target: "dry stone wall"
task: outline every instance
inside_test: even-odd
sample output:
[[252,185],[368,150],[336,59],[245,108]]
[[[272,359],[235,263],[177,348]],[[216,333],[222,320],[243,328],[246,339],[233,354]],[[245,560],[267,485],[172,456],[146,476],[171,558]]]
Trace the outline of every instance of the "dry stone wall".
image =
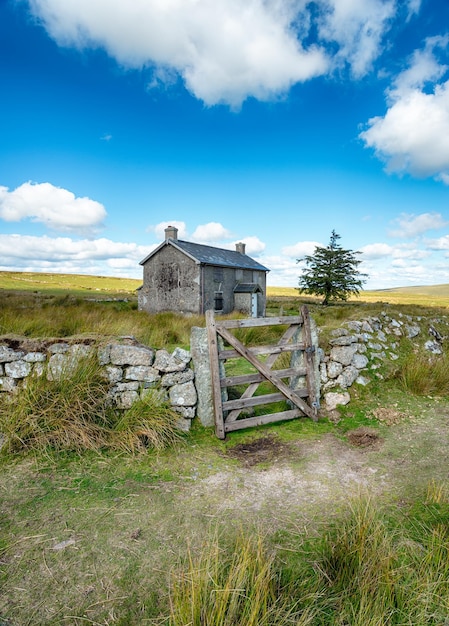
[[97,346],[91,343],[71,343],[63,341],[28,342],[9,342],[5,340],[0,345],[0,392],[17,392],[29,376],[41,376],[45,374],[50,381],[69,374],[82,357],[88,357],[95,354],[110,384],[109,395],[112,404],[118,409],[129,409],[136,400],[143,397],[151,389],[157,387],[163,389],[173,409],[180,414],[179,427],[183,430],[189,430],[191,421],[196,413],[197,396],[194,380],[194,372],[190,366],[191,359],[190,352],[178,347],[171,354],[166,350],[155,350],[137,343],[133,338],[125,338],[119,341]]
[[350,321],[343,324],[341,328],[332,330],[330,342],[331,347],[327,355],[321,350],[320,359],[320,376],[325,408],[329,410],[335,409],[337,405],[346,405],[350,400],[349,388],[355,385],[368,385],[373,376],[382,376],[377,372],[383,361],[397,361],[400,341],[405,338],[418,341],[426,332],[429,337],[423,344],[423,349],[433,354],[443,354],[442,343],[445,337],[437,330],[436,326],[445,326],[449,323],[445,318],[431,319],[400,314],[392,317],[384,310],[378,317],[368,317],[359,321]]
[[[0,339],[0,392],[17,393],[28,377],[45,375],[51,380],[65,375],[81,358],[95,354],[110,384],[109,395],[112,404],[120,410],[129,409],[134,402],[156,387],[163,390],[171,405],[180,414],[179,427],[187,432],[195,415],[204,426],[214,426],[214,421],[207,337],[206,329],[193,327],[191,337],[191,352],[178,347],[171,353],[164,349],[156,350],[141,344],[131,337],[124,337],[99,346],[92,340],[76,341],[49,340],[41,341]],[[442,354],[444,338],[441,329],[449,325],[446,318],[430,319],[399,314],[392,318],[385,310],[378,316],[345,323],[331,333],[330,349],[325,352],[318,347],[320,387],[324,408],[330,411],[349,402],[351,388],[356,385],[367,385],[375,377],[381,376],[379,370],[383,361],[397,361],[400,342],[404,338],[418,342],[422,349],[434,354]]]

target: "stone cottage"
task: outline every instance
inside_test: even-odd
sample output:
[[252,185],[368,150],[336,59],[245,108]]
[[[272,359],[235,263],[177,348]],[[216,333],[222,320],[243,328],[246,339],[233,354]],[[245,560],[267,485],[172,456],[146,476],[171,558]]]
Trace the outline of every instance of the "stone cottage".
[[143,284],[138,291],[138,301],[139,309],[152,313],[164,311],[174,311],[184,313],[202,314],[207,310],[212,309],[218,313],[228,313],[234,310],[238,310],[252,317],[264,316],[266,303],[266,274],[270,270],[245,254],[245,243],[237,243],[235,251],[179,240],[177,236],[178,230],[170,225],[165,231],[165,241],[140,262],[143,267]]

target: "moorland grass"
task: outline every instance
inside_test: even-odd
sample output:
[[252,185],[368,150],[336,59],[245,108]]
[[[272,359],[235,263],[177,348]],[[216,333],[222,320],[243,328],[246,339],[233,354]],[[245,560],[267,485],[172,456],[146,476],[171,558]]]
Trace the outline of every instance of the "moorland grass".
[[4,437],[2,454],[24,451],[68,450],[80,453],[90,450],[98,451],[108,449],[134,452],[151,449],[161,449],[179,440],[180,436],[177,426],[179,416],[171,407],[166,399],[155,390],[150,390],[144,398],[136,402],[130,410],[123,412],[112,408],[109,396],[109,384],[95,356],[72,362],[62,375],[49,380],[46,371],[40,376],[30,377],[18,393],[10,397],[0,397],[0,431]]
[[[424,500],[414,502],[414,512],[407,511],[401,516],[397,511],[376,506],[369,498],[359,498],[328,522],[322,523],[311,535],[306,531],[283,530],[272,538],[246,532],[240,535],[234,543],[219,541],[216,533],[211,534],[195,556],[189,551],[187,558],[172,574],[170,601],[170,626],[216,624],[221,626],[261,624],[276,626],[291,624],[298,626],[400,626],[407,625],[433,626],[446,623],[449,618],[449,537],[447,531],[448,500],[441,501],[443,488],[434,485]],[[444,514],[428,515],[428,509],[437,504],[444,509]]]

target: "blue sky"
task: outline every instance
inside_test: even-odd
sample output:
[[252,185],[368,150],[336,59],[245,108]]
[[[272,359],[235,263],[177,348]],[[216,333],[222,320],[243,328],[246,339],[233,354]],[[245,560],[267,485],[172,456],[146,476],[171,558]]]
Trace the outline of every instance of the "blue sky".
[[165,225],[177,225],[180,238],[233,249],[236,241],[246,241],[246,252],[270,268],[269,285],[296,286],[302,265],[296,260],[327,243],[333,228],[341,235],[341,246],[362,252],[362,270],[369,275],[366,288],[449,283],[449,2],[437,0],[129,0],[0,0],[0,270],[42,271],[142,277],[139,261],[161,242]]

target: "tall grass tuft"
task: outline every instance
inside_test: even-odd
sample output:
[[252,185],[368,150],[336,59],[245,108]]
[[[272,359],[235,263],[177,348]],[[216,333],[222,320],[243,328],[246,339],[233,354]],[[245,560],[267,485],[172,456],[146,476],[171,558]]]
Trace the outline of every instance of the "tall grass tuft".
[[5,450],[12,452],[22,449],[43,449],[48,448],[74,450],[99,449],[107,445],[109,431],[111,424],[111,414],[107,403],[108,384],[101,372],[95,357],[81,360],[65,372],[63,376],[55,380],[48,380],[45,374],[38,377],[30,377],[18,393],[10,399],[4,399],[0,405],[0,430],[5,436]]
[[133,452],[166,447],[181,439],[178,424],[180,418],[158,391],[152,390],[141,400],[135,402],[129,410],[121,411],[112,409],[109,394],[109,384],[94,357],[81,360],[67,369],[59,379],[49,381],[46,375],[30,377],[18,393],[10,398],[2,397],[0,404],[0,431],[5,437],[4,451],[12,453],[22,450],[68,450],[80,452],[87,450],[114,449]]
[[319,560],[319,569],[322,574],[322,581],[328,588],[328,598],[333,609],[337,609],[343,621],[354,626],[389,624],[397,603],[395,582],[398,559],[394,535],[387,528],[379,511],[375,509],[370,501],[362,499],[352,505],[349,515],[338,520],[338,524],[331,527],[324,536],[321,558]]
[[449,357],[446,355],[431,356],[424,354],[420,354],[410,353],[397,375],[401,386],[404,391],[412,393],[416,395],[445,395],[449,393]]
[[130,452],[142,451],[148,448],[161,449],[179,442],[181,438],[178,422],[182,417],[173,409],[160,390],[150,389],[142,399],[134,402],[130,409],[124,411],[114,426],[111,436],[111,446]]
[[265,549],[264,542],[260,535],[239,535],[233,548],[227,550],[222,548],[216,533],[203,547],[198,556],[193,556],[190,550],[186,569],[173,574],[172,579],[170,600],[171,604],[170,626],[184,626],[188,624],[192,626],[260,626],[285,623],[282,617],[286,615],[285,600],[278,597],[278,581],[272,558]]

